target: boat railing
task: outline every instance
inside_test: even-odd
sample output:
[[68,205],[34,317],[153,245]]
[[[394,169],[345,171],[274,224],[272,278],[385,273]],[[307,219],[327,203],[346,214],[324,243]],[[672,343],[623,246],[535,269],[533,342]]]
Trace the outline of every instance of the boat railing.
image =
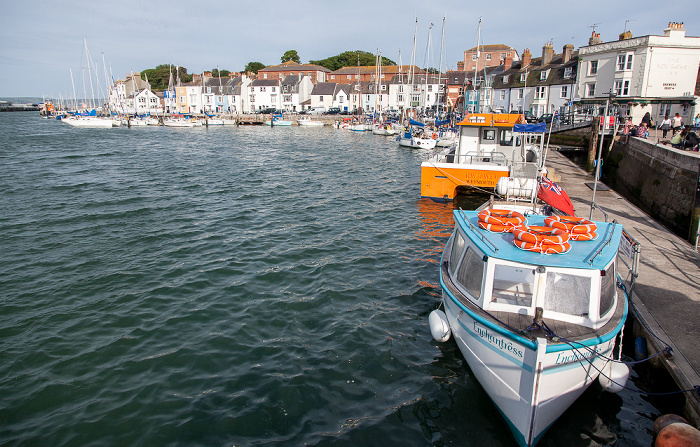
[[533,162],[513,162],[511,166],[511,176],[515,178],[525,178],[536,179],[539,171],[539,167],[537,163]]
[[464,209],[460,208],[460,212],[462,215],[462,217],[469,227],[473,234],[480,238],[483,243],[490,245],[494,253],[498,252],[497,246],[491,241],[480,231],[478,231],[478,228],[471,223],[468,218],[464,213]]
[[500,152],[494,152],[487,154],[482,154],[475,152],[468,152],[468,153],[456,156],[455,155],[454,163],[465,164],[470,164],[487,163],[499,166],[508,166],[508,161],[506,155]]
[[618,257],[627,268],[628,271],[626,276],[629,278],[629,284],[628,295],[630,298],[638,275],[638,269],[641,250],[641,244],[633,237],[623,229]]
[[[601,254],[604,248],[611,243],[612,237],[614,233],[614,226],[619,224],[614,219],[613,222],[607,225],[607,229],[609,229],[608,233],[604,242],[598,246],[598,249],[593,253],[588,261],[590,265],[592,265],[596,257]],[[612,229],[609,227],[612,226]]]
[[591,204],[591,209],[597,208],[604,216],[606,224],[608,221],[608,215],[594,200]]

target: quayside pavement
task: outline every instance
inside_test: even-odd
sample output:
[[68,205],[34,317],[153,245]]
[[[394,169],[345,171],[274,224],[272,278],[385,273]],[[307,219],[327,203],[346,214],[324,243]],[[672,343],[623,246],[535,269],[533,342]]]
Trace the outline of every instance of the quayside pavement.
[[[673,355],[663,359],[665,365],[681,389],[688,389],[700,384],[700,270],[700,256],[688,242],[675,235],[614,191],[601,191],[600,184],[595,197],[596,204],[608,214],[609,221],[616,220],[623,225],[626,231],[642,245],[638,270],[639,275],[633,293],[633,301],[639,309],[640,315],[660,338],[672,346]],[[550,150],[547,156],[547,165],[561,179],[557,182],[571,198],[577,216],[589,218],[594,176],[584,171],[559,152]],[[695,393],[686,393],[686,411],[697,427],[700,422],[699,398]],[[595,208],[592,220],[604,221],[604,214]]]

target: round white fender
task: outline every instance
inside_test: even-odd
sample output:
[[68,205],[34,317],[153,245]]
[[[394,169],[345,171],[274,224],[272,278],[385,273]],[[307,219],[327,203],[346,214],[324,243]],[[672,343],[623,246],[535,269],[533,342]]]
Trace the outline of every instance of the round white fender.
[[435,310],[430,313],[429,318],[429,324],[432,336],[436,341],[440,342],[444,342],[450,339],[451,334],[451,330],[446,316],[444,312],[440,310]]
[[629,377],[629,369],[626,364],[615,362],[611,362],[611,366],[604,369],[605,377],[602,373],[598,377],[600,383],[605,391],[613,393],[618,393],[624,388]]

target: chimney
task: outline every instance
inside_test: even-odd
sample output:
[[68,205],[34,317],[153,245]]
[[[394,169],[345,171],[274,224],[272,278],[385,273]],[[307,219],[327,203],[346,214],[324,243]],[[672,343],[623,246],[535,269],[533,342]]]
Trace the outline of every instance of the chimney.
[[570,61],[571,60],[573,56],[574,46],[573,44],[566,44],[568,45],[564,45],[563,50],[562,59],[562,63],[566,63]]
[[504,69],[508,69],[512,67],[514,61],[512,56],[506,56],[504,60]]
[[529,65],[530,65],[532,56],[531,55],[530,51],[527,47],[523,52],[521,60],[521,67],[525,67]]
[[588,44],[590,45],[594,45],[602,43],[602,41],[600,38],[600,33],[596,33],[593,30],[591,38],[589,38]]
[[457,64],[457,71],[464,71],[464,61],[458,61]]
[[664,36],[669,37],[675,39],[681,39],[685,38],[685,34],[686,30],[683,26],[683,22],[669,22],[668,28],[664,30]]
[[632,34],[631,31],[625,31],[619,35],[619,40],[621,41],[625,40],[630,39],[632,38]]
[[553,53],[553,49],[552,44],[548,43],[543,46],[542,51],[542,66],[544,66],[550,63],[552,59]]

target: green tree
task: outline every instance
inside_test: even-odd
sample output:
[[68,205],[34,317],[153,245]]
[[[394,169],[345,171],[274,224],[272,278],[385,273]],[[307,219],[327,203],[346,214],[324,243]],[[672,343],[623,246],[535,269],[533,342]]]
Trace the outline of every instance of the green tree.
[[290,61],[297,62],[295,63],[300,63],[300,58],[296,50],[287,50],[281,58],[281,62],[284,63]]
[[[358,65],[358,55],[359,57],[359,65],[364,66],[374,66],[376,63],[376,56],[375,54],[359,50],[354,51],[346,51],[338,55],[321,60],[312,60],[310,63],[322,66],[333,71],[337,70],[343,67],[356,66]],[[381,65],[396,65],[395,62],[385,57],[382,57]]]
[[219,75],[222,77],[227,77],[230,75],[230,71],[224,69],[219,71],[219,69],[215,68],[211,70],[213,78],[214,77],[219,77]]
[[249,71],[257,74],[257,72],[261,69],[266,67],[267,66],[259,62],[250,62],[245,66],[244,71],[247,72]]
[[173,83],[177,82],[177,73],[179,73],[181,82],[189,82],[192,80],[192,76],[187,73],[187,69],[184,67],[179,67],[179,72],[176,72],[177,67],[175,65],[165,64],[161,64],[152,69],[146,69],[141,72],[141,76],[144,80],[147,78],[153,90],[163,90],[167,89],[171,72],[173,77]]

